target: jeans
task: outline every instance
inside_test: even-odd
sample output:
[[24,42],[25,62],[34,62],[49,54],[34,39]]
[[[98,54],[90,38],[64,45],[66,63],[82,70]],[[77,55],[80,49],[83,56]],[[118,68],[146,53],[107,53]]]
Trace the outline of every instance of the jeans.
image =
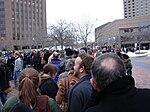
[[17,81],[20,75],[20,71],[14,71],[14,83],[16,87],[17,85]]

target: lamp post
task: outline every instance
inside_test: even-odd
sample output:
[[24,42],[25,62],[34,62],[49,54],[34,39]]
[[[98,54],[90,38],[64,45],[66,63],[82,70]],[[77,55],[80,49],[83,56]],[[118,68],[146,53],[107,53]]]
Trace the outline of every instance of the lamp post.
[[35,48],[34,44],[35,40],[34,36],[32,40],[33,40],[33,50]]
[[116,47],[116,37],[113,37],[113,45],[115,49]]
[[57,51],[57,42],[56,38],[57,40],[57,35],[55,35],[55,39],[56,37],[55,41],[56,39],[55,48]]

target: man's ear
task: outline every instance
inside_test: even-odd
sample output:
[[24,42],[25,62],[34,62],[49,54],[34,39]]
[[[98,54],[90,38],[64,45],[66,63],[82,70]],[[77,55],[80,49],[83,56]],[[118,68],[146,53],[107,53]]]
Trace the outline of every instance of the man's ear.
[[84,71],[84,66],[80,67],[79,71],[81,72],[79,73],[83,73]]
[[94,89],[94,90],[98,90],[97,86],[93,78],[91,78],[90,81],[91,84]]

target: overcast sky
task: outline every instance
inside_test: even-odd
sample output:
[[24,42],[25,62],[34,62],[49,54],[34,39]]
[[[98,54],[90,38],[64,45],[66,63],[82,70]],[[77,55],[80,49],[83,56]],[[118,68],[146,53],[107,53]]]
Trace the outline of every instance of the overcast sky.
[[90,17],[92,20],[96,22],[97,26],[104,24],[108,22],[110,22],[116,19],[123,19],[123,0],[46,0],[47,4],[47,21],[48,25],[52,23],[55,23],[57,19],[58,20],[62,19],[71,21],[82,20],[86,17]]

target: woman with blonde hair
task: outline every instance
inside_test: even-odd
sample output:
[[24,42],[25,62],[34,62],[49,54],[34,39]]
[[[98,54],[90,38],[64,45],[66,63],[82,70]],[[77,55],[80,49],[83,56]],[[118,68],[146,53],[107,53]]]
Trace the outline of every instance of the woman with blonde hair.
[[[19,102],[24,104],[31,109],[36,112],[43,112],[43,111],[47,112],[51,111],[52,112],[60,112],[61,110],[57,104],[53,99],[48,97],[49,96],[44,95],[40,95],[38,91],[39,86],[40,82],[40,79],[38,71],[32,68],[24,68],[26,69],[22,70],[19,78],[18,87],[18,95],[16,96],[14,96],[7,100],[2,110],[2,112],[8,112],[19,103]],[[21,110],[19,111],[21,112]]]

